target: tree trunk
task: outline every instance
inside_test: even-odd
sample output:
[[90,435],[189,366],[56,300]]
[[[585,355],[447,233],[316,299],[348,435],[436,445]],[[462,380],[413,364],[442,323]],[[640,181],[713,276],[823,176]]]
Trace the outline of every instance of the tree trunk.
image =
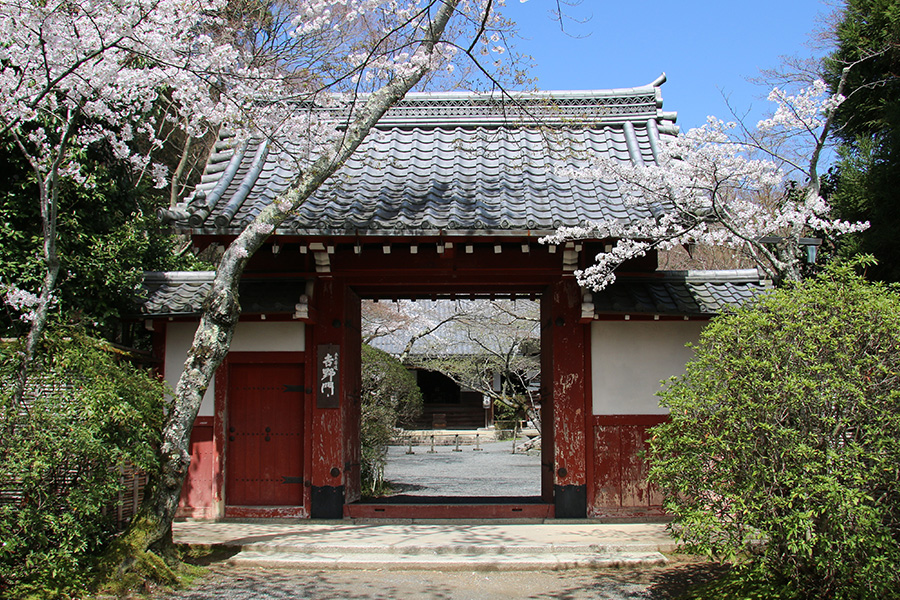
[[76,124],[79,114],[79,108],[68,112],[66,127],[54,159],[43,176],[40,160],[31,154],[17,134],[11,134],[16,144],[33,168],[39,188],[39,205],[41,214],[43,262],[45,270],[38,302],[32,313],[29,331],[21,357],[13,395],[16,402],[25,408],[24,398],[30,368],[49,318],[49,312],[58,278],[60,267],[57,245],[57,229],[59,186],[59,166],[67,150],[68,144],[76,128]]
[[[331,147],[325,150],[312,167],[293,181],[290,188],[281,198],[264,208],[256,218],[233,242],[222,257],[181,377],[176,387],[173,405],[164,428],[160,451],[161,470],[153,479],[140,517],[124,536],[139,543],[128,546],[135,551],[145,550],[169,538],[183,483],[190,462],[189,447],[190,436],[202,399],[216,371],[228,353],[234,329],[241,315],[237,289],[243,271],[249,259],[261,246],[271,233],[339,168],[348,159],[387,110],[403,97],[428,71],[428,60],[421,60],[416,68],[396,78],[369,96],[357,116],[348,126],[343,137]],[[459,0],[442,2],[417,52],[420,57],[431,56]],[[123,557],[118,570],[128,566],[129,557]]]
[[193,149],[194,138],[189,134],[185,141],[181,156],[178,164],[173,174],[170,189],[170,199],[169,203],[170,207],[174,207],[180,199],[184,186],[182,182],[187,165],[190,159],[190,155]]
[[22,353],[13,393],[14,401],[28,410],[24,398],[30,369],[49,317],[49,309],[53,299],[53,293],[55,289],[59,271],[59,263],[54,251],[51,259],[46,261],[46,270],[38,303],[33,312],[31,324]]

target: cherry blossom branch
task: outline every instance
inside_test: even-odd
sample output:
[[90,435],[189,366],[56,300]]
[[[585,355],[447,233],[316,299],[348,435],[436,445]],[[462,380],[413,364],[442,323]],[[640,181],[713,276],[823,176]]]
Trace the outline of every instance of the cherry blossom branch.
[[[824,97],[824,83],[818,83],[794,96],[775,90],[769,97],[779,105],[772,118],[760,122],[758,130],[762,132],[781,132],[787,135],[799,130],[812,139],[807,152],[809,183],[801,198],[784,193],[774,204],[765,195],[784,185],[784,173],[774,161],[751,158],[752,152],[762,145],[761,139],[751,134],[744,143],[732,137],[728,132],[736,126],[711,118],[704,127],[662,141],[655,164],[637,165],[604,155],[592,157],[592,166],[578,169],[560,168],[559,173],[575,178],[613,180],[619,183],[627,206],[655,215],[653,219],[639,219],[626,223],[607,221],[586,224],[582,227],[561,229],[554,235],[541,239],[547,244],[576,239],[608,239],[615,242],[611,251],[597,256],[595,264],[577,274],[581,285],[599,290],[614,282],[617,267],[656,248],[665,249],[678,244],[693,243],[749,248],[759,267],[776,280],[799,278],[799,241],[805,231],[820,231],[841,234],[864,229],[868,223],[849,223],[828,218],[829,207],[820,196],[817,169],[821,151],[827,141],[834,111],[842,99],[840,95]],[[766,241],[774,237],[784,240],[771,249]],[[777,157],[777,149],[766,146],[765,151]]]
[[488,22],[492,9],[493,0],[488,0],[486,5],[482,13],[482,19],[478,29],[472,37],[471,43],[466,50],[466,54],[471,55],[472,51],[475,47],[486,30]]

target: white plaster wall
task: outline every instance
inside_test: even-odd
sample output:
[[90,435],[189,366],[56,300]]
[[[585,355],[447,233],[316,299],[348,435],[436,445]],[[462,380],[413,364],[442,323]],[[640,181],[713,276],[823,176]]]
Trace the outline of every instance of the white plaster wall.
[[685,347],[688,342],[696,342],[705,323],[696,321],[594,321],[591,326],[591,347],[593,415],[635,414],[667,414],[667,410],[659,405],[655,393],[661,389],[660,382],[673,376],[683,374],[685,364],[693,357],[693,350]]
[[[249,352],[258,351],[274,352],[285,351],[305,351],[305,325],[300,322],[289,322],[242,322],[237,325],[231,347],[231,351]],[[172,322],[167,324],[166,337],[165,380],[174,389],[180,377],[186,357],[198,324],[197,322]],[[215,382],[212,381],[203,399],[198,416],[214,416],[214,402]]]
[[230,350],[244,352],[255,351],[278,352],[295,351],[299,352],[305,350],[305,324],[297,321],[283,321],[279,322],[240,322],[237,326]]

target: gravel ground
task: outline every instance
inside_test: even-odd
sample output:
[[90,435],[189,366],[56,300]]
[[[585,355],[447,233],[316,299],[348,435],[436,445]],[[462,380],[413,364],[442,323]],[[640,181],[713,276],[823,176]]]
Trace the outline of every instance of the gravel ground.
[[191,589],[167,595],[159,594],[155,597],[169,600],[227,600],[347,599],[412,600],[416,599],[449,600],[557,599],[574,600],[674,600],[692,584],[706,581],[720,571],[719,567],[677,559],[669,566],[636,570],[517,572],[367,571],[329,571],[307,572],[285,569],[261,569],[213,565],[209,574]]
[[384,477],[403,495],[428,496],[540,496],[540,454],[512,453],[512,440],[481,444],[482,451],[474,451],[475,445],[460,445],[460,452],[454,452],[454,446],[435,445],[435,453],[429,452],[430,445],[413,446],[414,454],[407,454],[408,446],[390,446]]

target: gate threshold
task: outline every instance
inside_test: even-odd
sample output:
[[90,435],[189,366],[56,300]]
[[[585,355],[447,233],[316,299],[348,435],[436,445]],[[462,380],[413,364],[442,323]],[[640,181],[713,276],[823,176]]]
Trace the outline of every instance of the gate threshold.
[[554,517],[554,505],[542,502],[540,497],[453,497],[435,496],[433,497],[399,495],[374,500],[344,505],[344,517],[356,519],[548,519]]

